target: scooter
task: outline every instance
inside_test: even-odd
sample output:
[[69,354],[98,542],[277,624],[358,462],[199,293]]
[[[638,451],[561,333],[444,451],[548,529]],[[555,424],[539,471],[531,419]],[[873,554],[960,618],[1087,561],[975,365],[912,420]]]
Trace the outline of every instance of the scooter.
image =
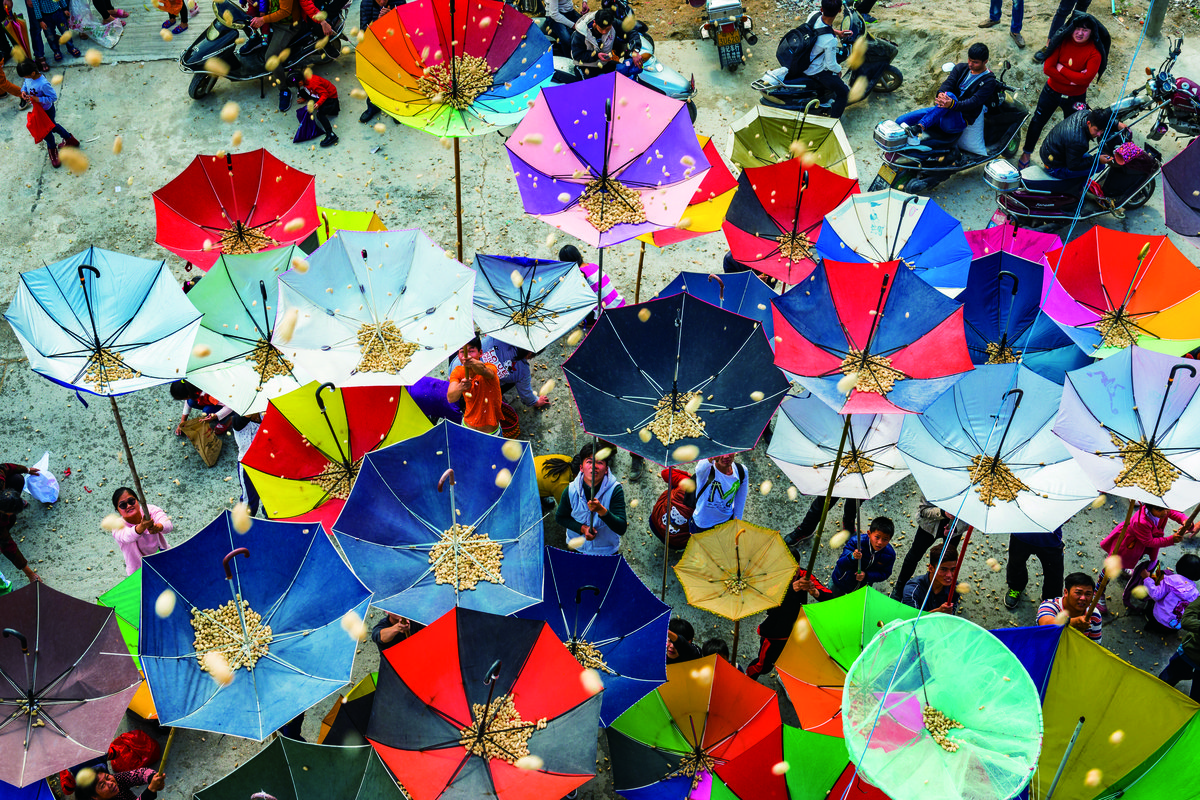
[[[884,151],[883,162],[868,191],[876,191],[888,187],[914,194],[931,189],[955,174],[995,159],[1015,155],[1018,147],[1018,134],[1030,113],[1027,107],[1016,99],[1017,88],[1005,83],[1004,78],[1012,64],[1006,60],[1003,70],[996,80],[1004,97],[997,107],[986,109],[983,116],[985,154],[979,154],[957,148],[957,138],[948,139],[927,135],[916,145],[909,145],[907,132],[893,120],[883,121],[874,129],[875,144]],[[942,67],[948,73],[954,65],[950,62]]]
[[693,7],[704,9],[704,21],[700,28],[701,39],[715,41],[721,68],[734,72],[745,62],[743,42],[752,46],[757,43],[757,35],[753,33],[753,21],[744,11],[741,0],[688,0]]
[[1176,40],[1157,72],[1147,66],[1146,71],[1148,78],[1145,84],[1113,105],[1121,122],[1146,112],[1158,109],[1158,116],[1147,139],[1160,140],[1170,128],[1188,137],[1200,135],[1200,83],[1190,78],[1174,78],[1172,70],[1182,50],[1183,38]]
[[[245,41],[244,32],[250,31],[251,16],[238,4],[229,0],[213,0],[214,18],[207,28],[179,57],[180,71],[194,74],[187,92],[192,99],[199,100],[211,93],[222,76],[232,81],[260,80],[260,96],[265,96],[265,79],[272,71],[267,69],[265,62],[266,42]],[[281,69],[301,69],[309,65],[337,59],[341,52],[347,0],[331,0],[317,5],[327,14],[327,20],[333,29],[333,35],[327,37],[316,24],[309,24],[289,45],[290,54]],[[209,59],[217,59],[228,68],[218,73],[211,71]],[[323,41],[323,48],[317,48]]]

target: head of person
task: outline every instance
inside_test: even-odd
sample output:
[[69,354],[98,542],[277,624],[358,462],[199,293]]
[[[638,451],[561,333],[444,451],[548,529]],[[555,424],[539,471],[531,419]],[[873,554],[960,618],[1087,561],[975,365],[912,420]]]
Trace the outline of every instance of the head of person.
[[821,0],[821,16],[826,19],[831,19],[837,16],[842,10],[842,0]]
[[195,386],[184,380],[179,380],[171,383],[169,387],[169,391],[173,399],[179,401],[184,401],[195,398],[200,392]]
[[668,630],[674,633],[686,642],[691,642],[695,636],[695,632],[692,624],[685,619],[680,617],[672,617],[668,624]]
[[1094,35],[1093,25],[1090,17],[1081,17],[1075,24],[1070,35],[1072,40],[1078,44],[1082,44],[1090,40]]
[[76,785],[74,796],[77,800],[110,800],[119,794],[120,788],[111,772],[102,764],[97,764],[90,768],[94,776],[88,773],[86,768],[80,770],[76,777]]
[[1095,580],[1085,573],[1077,572],[1066,576],[1064,583],[1063,608],[1070,616],[1075,617],[1084,614],[1090,605],[1095,593],[1096,585]]
[[22,78],[36,78],[39,74],[37,71],[36,64],[33,60],[27,59],[17,64],[17,74]]
[[706,657],[715,654],[719,656],[727,661],[731,661],[729,645],[723,639],[714,637],[707,640],[703,643],[701,650],[701,655]]
[[716,468],[723,472],[728,473],[732,468],[735,458],[735,454],[726,454],[710,457],[709,460]]
[[460,349],[460,359],[465,361],[466,359],[479,360],[482,356],[482,346],[480,336],[475,336]]
[[593,19],[593,24],[598,32],[606,34],[615,22],[615,15],[611,9],[603,8],[598,11]]
[[1158,519],[1166,518],[1168,511],[1166,507],[1150,504],[1143,504],[1145,511],[1151,516]]
[[583,265],[583,260],[582,254],[576,246],[568,244],[560,248],[557,256],[559,261]]
[[880,516],[872,520],[868,529],[868,541],[873,551],[880,552],[887,547],[894,535],[894,522],[889,518]]
[[1180,557],[1177,562],[1175,569],[1176,573],[1189,580],[1196,581],[1200,580],[1200,556],[1189,553]]
[[1090,110],[1087,117],[1088,134],[1092,138],[1097,138],[1103,135],[1108,128],[1112,120],[1112,110],[1107,107],[1103,107]]
[[139,502],[133,490],[127,486],[116,489],[112,496],[113,507],[127,523],[136,524],[142,521],[142,510]]
[[610,466],[609,462],[613,454],[612,446],[604,443],[588,443],[582,447],[575,460],[579,467],[578,471],[586,484],[598,487],[609,470]]
[[987,64],[990,57],[990,51],[986,44],[980,42],[976,42],[970,46],[967,56],[967,62],[969,70],[974,74],[980,74],[987,68]]
[[946,588],[953,580],[958,558],[958,554],[952,547],[942,548],[935,546],[930,549],[928,563],[928,572],[931,577],[931,583],[934,591],[940,591]]
[[0,494],[0,515],[9,516],[13,516],[21,512],[25,508],[19,491],[12,489],[5,489]]

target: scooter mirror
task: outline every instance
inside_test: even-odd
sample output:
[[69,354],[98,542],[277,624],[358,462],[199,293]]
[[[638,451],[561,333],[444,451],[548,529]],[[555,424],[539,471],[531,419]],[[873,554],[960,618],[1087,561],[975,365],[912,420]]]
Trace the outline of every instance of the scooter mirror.
[[942,70],[944,73],[948,73],[952,71],[955,65],[954,62],[947,62],[942,65]]
[[1152,76],[1154,73],[1153,74],[1153,69],[1149,67],[1145,67],[1145,71],[1148,76]]
[[1011,68],[1011,63],[1009,60],[1005,60],[1003,65],[1005,70],[1007,70]]

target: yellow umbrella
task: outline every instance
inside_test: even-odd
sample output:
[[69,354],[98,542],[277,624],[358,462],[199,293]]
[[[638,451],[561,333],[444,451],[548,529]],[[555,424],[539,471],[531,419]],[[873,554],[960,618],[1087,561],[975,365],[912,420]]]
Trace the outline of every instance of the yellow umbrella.
[[323,244],[335,232],[340,230],[363,231],[384,231],[388,230],[379,216],[373,211],[352,211],[328,208],[317,206],[319,224],[313,234],[317,245]]
[[857,179],[858,175],[852,148],[840,121],[801,111],[788,111],[760,105],[731,124],[732,131],[727,150],[730,161],[743,168],[765,166],[793,157],[792,144],[799,141],[805,153],[810,154],[814,163],[846,178]]

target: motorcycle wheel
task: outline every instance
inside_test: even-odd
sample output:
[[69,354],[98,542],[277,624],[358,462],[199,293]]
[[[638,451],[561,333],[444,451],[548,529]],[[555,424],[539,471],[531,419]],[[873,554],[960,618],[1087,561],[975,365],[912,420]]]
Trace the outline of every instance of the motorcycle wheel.
[[887,65],[873,86],[873,91],[880,93],[891,93],[899,89],[903,82],[903,75],[900,70],[891,65]]
[[1153,179],[1130,198],[1125,205],[1125,209],[1137,209],[1142,207],[1153,197],[1156,186],[1156,179]]
[[188,90],[189,97],[194,100],[200,100],[210,94],[219,80],[219,76],[206,73],[195,73],[190,83]]
[[737,71],[738,67],[741,66],[743,55],[741,43],[739,42],[731,45],[718,46],[718,54],[721,67],[727,69],[732,73]]

